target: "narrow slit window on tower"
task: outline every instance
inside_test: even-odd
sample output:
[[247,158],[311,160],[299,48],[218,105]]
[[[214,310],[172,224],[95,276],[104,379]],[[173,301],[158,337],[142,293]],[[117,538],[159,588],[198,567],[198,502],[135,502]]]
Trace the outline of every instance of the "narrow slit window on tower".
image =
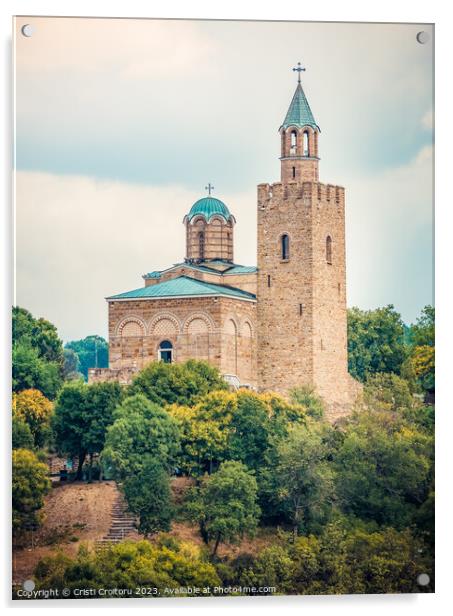
[[295,179],[296,175],[296,169],[293,165],[292,170],[292,178]]
[[199,246],[199,257],[200,259],[204,259],[205,247],[205,239],[204,232],[199,232],[198,236]]
[[285,234],[281,236],[281,256],[282,260],[288,260],[289,258],[289,235]]
[[271,285],[271,277],[269,274],[267,277],[267,286],[270,287]]
[[332,264],[332,239],[330,235],[326,237],[326,261],[328,264]]
[[309,155],[309,136],[307,131],[304,131],[303,136],[303,155],[308,157]]
[[299,305],[299,315],[302,316],[303,314],[303,305],[301,302]]

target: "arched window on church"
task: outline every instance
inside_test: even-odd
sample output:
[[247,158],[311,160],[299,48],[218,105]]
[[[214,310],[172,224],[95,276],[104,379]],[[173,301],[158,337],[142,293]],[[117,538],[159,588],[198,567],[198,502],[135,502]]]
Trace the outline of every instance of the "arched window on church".
[[159,361],[166,363],[172,363],[173,359],[173,346],[171,342],[167,340],[165,340],[160,343],[158,351],[158,357]]
[[288,260],[289,258],[289,235],[285,234],[281,236],[281,256],[282,260]]
[[309,157],[309,138],[308,131],[304,131],[303,136],[303,156]]
[[199,258],[203,260],[205,257],[205,235],[203,231],[202,231],[198,233],[199,251]]
[[290,154],[296,154],[297,144],[297,132],[294,130],[293,130],[290,135]]
[[332,264],[332,239],[330,235],[326,237],[326,261],[328,264]]

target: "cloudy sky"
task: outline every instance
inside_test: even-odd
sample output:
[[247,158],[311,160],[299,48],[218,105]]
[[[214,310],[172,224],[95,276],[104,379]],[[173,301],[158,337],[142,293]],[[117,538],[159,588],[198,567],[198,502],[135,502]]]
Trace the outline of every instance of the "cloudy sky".
[[[235,237],[236,262],[256,264],[256,184],[279,180],[279,130],[297,82],[291,69],[299,59],[307,68],[301,79],[316,120],[320,127],[320,180],[346,187],[348,305],[370,308],[393,303],[407,322],[414,321],[423,305],[433,302],[432,223],[433,104],[432,97],[432,26],[313,23],[17,18],[16,29],[16,303],[55,323],[65,341],[96,333],[107,335],[107,306],[103,297],[142,286],[141,275],[184,259],[184,228],[181,220],[209,181],[215,185],[215,195],[225,201],[237,218]],[[420,29],[430,33],[430,41],[422,46],[415,39]],[[33,24],[34,33],[28,39],[21,34],[22,25]]]

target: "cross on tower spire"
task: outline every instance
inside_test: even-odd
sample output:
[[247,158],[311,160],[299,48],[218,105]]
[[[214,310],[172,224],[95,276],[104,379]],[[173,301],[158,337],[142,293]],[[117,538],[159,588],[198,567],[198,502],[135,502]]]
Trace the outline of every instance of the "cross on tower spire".
[[301,64],[299,61],[296,68],[295,66],[292,70],[296,72],[298,72],[298,82],[300,85],[301,81],[301,72],[306,70]]
[[209,182],[207,186],[205,186],[205,190],[207,190],[210,197],[212,191],[214,190],[214,186],[210,184]]

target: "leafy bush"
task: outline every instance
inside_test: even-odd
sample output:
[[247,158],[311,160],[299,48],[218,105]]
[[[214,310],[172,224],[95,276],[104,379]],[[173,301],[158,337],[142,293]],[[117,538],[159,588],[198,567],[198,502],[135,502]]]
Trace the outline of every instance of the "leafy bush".
[[42,521],[42,514],[41,510],[44,504],[44,497],[49,491],[51,486],[48,477],[48,467],[39,461],[34,453],[25,449],[17,449],[13,451],[12,462],[12,522],[13,534],[16,536],[27,530],[33,530],[39,527]]

